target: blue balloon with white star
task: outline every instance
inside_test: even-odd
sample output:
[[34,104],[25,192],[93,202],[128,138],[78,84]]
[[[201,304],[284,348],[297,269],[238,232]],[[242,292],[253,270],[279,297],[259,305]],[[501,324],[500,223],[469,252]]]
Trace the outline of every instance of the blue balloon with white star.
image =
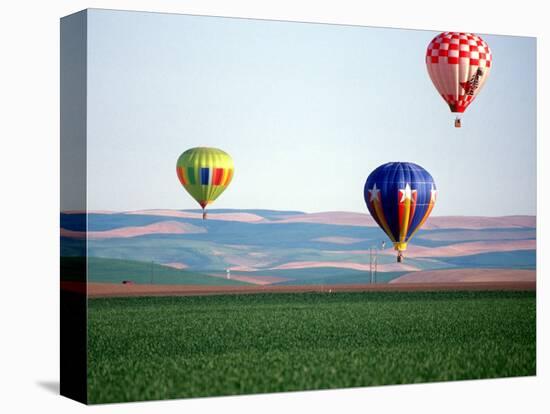
[[390,162],[377,167],[368,177],[364,187],[364,198],[368,209],[373,218],[388,236],[396,248],[400,253],[397,259],[407,247],[407,243],[426,221],[435,205],[437,190],[435,183],[429,172],[419,165],[408,162]]

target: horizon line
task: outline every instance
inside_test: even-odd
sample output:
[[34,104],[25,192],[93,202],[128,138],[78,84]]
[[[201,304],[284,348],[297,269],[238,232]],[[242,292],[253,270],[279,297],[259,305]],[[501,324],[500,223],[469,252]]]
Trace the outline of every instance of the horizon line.
[[[133,213],[141,211],[147,212],[156,211],[176,211],[202,214],[202,209],[198,208],[190,209],[164,208],[139,208],[141,209],[129,210],[92,209],[88,210],[76,209],[61,210],[59,214],[116,214]],[[298,210],[282,210],[263,208],[244,208],[240,209],[236,208],[217,208],[213,209],[209,209],[207,213],[214,214],[224,214],[220,211],[248,212],[246,211],[272,211],[286,213],[284,212],[307,215],[318,214],[338,213],[345,214],[361,214],[372,217],[368,211],[358,211],[332,210],[309,212]],[[517,214],[491,215],[467,215],[463,214],[447,215],[430,215],[430,218],[455,217],[482,217],[486,218],[507,217],[517,217],[521,216],[526,217],[537,217],[537,214]]]

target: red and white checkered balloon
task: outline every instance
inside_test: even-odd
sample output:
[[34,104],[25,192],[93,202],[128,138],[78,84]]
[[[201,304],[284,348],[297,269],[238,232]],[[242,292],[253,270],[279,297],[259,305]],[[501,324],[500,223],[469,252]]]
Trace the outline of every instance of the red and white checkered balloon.
[[435,37],[430,43],[427,49],[426,59],[427,69],[433,83],[440,94],[447,103],[453,113],[460,114],[464,112],[480,91],[488,77],[492,66],[492,58],[491,51],[487,43],[477,35],[468,33],[444,32]]

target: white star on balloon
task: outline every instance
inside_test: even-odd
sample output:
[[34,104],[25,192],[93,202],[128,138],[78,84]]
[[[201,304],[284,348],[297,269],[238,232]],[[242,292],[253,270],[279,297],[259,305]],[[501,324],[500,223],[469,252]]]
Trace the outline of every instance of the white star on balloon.
[[372,202],[376,200],[379,200],[379,196],[380,190],[377,188],[376,183],[375,183],[372,189],[368,190],[370,195],[369,201]]
[[414,192],[415,194],[417,190],[411,190],[411,188],[409,184],[406,184],[406,185],[405,189],[399,189],[399,191],[401,194],[401,198],[400,202],[404,202],[407,199],[411,200],[412,199],[412,195]]
[[432,183],[431,190],[431,196],[430,200],[431,202],[435,202],[436,201],[437,191],[434,187]]

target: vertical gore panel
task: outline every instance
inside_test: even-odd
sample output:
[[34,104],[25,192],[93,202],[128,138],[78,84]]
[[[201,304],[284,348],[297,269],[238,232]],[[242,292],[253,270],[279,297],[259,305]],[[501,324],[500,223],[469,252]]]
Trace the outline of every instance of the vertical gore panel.
[[188,167],[187,169],[187,173],[189,181],[190,184],[192,185],[196,184],[195,174],[194,169],[193,167]]
[[185,179],[184,174],[183,168],[179,167],[177,167],[177,175],[180,181],[183,185],[186,185],[187,183]]
[[212,184],[215,185],[220,185],[223,175],[223,168],[214,168],[213,175]]
[[200,170],[201,180],[201,184],[204,185],[208,185],[209,183],[209,168],[201,168]]

